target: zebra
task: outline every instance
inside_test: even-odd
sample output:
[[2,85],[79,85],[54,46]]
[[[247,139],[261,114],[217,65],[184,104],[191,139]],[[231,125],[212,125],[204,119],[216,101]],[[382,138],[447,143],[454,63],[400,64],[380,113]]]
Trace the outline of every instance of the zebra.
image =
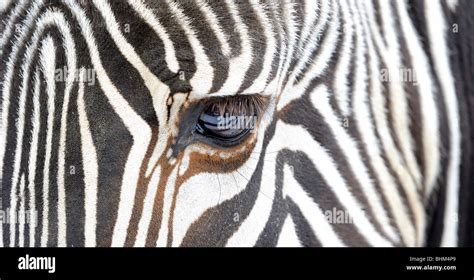
[[471,104],[473,89],[473,3],[467,0],[258,0],[3,0],[0,4],[0,82],[0,149],[1,209],[0,246],[18,247],[225,246],[333,246],[466,246],[472,243],[473,209],[471,196]]

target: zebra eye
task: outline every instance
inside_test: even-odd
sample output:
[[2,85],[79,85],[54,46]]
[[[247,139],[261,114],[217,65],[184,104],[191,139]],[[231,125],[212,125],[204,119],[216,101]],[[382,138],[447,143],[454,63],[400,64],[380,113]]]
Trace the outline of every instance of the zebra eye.
[[[253,128],[252,125],[249,120],[248,124],[245,123],[248,116],[236,116],[228,113],[224,114],[220,114],[216,107],[210,106],[200,114],[196,127],[197,132],[204,136],[209,137],[228,142],[237,141],[248,135]],[[249,116],[253,118],[257,116]]]
[[234,96],[236,97],[216,98],[208,102],[199,116],[195,127],[195,131],[202,136],[211,140],[216,144],[223,146],[235,146],[243,142],[251,133],[256,127],[262,107],[262,105],[258,98],[251,96]]

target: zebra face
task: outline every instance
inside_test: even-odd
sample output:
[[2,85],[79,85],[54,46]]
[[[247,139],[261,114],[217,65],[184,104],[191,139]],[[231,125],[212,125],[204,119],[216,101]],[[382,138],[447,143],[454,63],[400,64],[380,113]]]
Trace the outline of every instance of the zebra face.
[[[449,213],[456,213],[460,166],[460,111],[449,63],[445,7],[436,0],[419,6],[405,1],[304,1],[110,0],[3,0],[0,9],[0,63],[0,150],[1,208],[19,212],[33,211],[33,218],[1,226],[0,245],[20,246],[390,246],[427,244],[426,232],[429,227],[429,206],[438,201],[437,189],[447,190],[445,223],[450,225],[443,236],[444,244],[456,244],[457,223],[449,219]],[[400,79],[399,70],[410,69],[420,78],[416,81]],[[418,15],[430,14],[420,26],[416,26]]]
[[[271,6],[254,7],[243,3],[216,3],[212,6],[184,1],[179,4],[171,2],[167,5],[154,1],[143,3],[132,1],[127,3],[97,4],[100,15],[94,15],[99,20],[113,14],[119,26],[129,26],[130,30],[122,32],[123,42],[118,35],[108,44],[110,33],[105,22],[104,38],[97,41],[99,52],[107,52],[108,59],[123,69],[116,76],[120,82],[116,87],[118,92],[129,97],[128,102],[136,102],[138,93],[147,99],[132,108],[138,116],[124,131],[123,138],[132,136],[129,150],[125,150],[120,165],[125,167],[121,184],[111,201],[120,194],[119,202],[111,212],[117,213],[111,245],[224,245],[249,213],[259,193],[265,150],[264,139],[266,128],[272,121],[278,93],[282,91],[284,73],[281,69],[284,56],[277,56],[283,43],[279,41],[282,30],[279,25],[271,25]],[[126,69],[122,57],[132,61],[135,55],[143,61],[137,61]],[[116,59],[110,54],[111,46],[115,46]],[[226,24],[211,25],[212,19],[221,24],[226,17]],[[265,217],[261,216],[258,223],[265,224]],[[109,129],[115,139],[118,131]],[[265,182],[271,189],[276,182]]]
[[[2,145],[2,176],[10,191],[4,190],[3,201],[14,209],[29,209],[38,211],[38,223],[27,229],[31,245],[114,246],[226,245],[253,209],[259,209],[262,198],[266,208],[271,205],[276,176],[262,176],[263,170],[274,170],[276,150],[266,157],[269,139],[267,131],[275,122],[276,103],[284,90],[293,47],[287,46],[296,40],[294,33],[285,39],[286,28],[283,23],[290,4],[273,5],[258,5],[241,2],[216,2],[211,5],[203,1],[41,1],[21,2],[11,7],[11,24],[17,24],[18,40],[3,41],[9,62],[6,69],[2,68],[7,86],[1,89],[6,100],[2,112],[16,111],[25,116],[20,122],[28,127],[19,135],[5,116],[2,126],[7,145]],[[28,86],[14,76],[14,71],[21,71],[34,93],[18,100],[9,97],[11,92]],[[10,245],[24,245],[16,226],[4,227]],[[253,226],[253,221],[234,237],[233,245],[245,244],[242,239]],[[265,215],[256,214],[259,225],[265,225]],[[27,15],[14,14],[19,9],[29,10]],[[34,141],[15,141],[24,135]],[[13,34],[6,28],[5,38]],[[14,198],[21,188],[19,199]]]

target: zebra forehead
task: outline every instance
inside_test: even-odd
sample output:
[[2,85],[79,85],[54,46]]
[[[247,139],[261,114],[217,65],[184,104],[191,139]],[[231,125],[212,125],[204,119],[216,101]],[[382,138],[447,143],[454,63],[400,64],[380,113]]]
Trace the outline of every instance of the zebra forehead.
[[[248,2],[199,1],[112,1],[108,2],[102,1],[84,0],[79,2],[95,30],[102,27],[104,32],[96,32],[96,37],[100,47],[109,49],[108,38],[114,31],[124,37],[124,43],[131,45],[133,49],[155,75],[170,88],[170,92],[196,92],[198,96],[204,97],[209,93],[228,95],[239,93],[254,93],[264,91],[270,78],[275,76],[278,63],[283,57],[279,51],[283,31],[280,27],[278,13],[275,9],[280,5],[255,5]],[[117,48],[125,48],[123,44],[118,44]],[[253,83],[254,79],[260,82]]]

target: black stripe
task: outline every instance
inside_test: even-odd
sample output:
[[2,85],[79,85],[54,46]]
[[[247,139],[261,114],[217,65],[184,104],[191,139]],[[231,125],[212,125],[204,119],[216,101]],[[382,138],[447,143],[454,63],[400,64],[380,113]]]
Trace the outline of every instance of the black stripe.
[[239,89],[235,89],[237,93],[240,93],[252,85],[252,84],[259,75],[262,70],[264,61],[264,56],[265,50],[267,46],[267,38],[265,38],[263,28],[260,22],[257,17],[256,12],[252,7],[248,0],[242,0],[235,4],[238,10],[238,14],[243,24],[245,24],[247,28],[248,32],[248,36],[247,40],[249,40],[252,47],[252,58],[250,66],[245,74],[245,77]]
[[84,205],[85,201],[84,178],[81,144],[81,138],[77,107],[78,90],[80,86],[76,83],[71,92],[68,111],[67,132],[65,150],[65,172],[64,176],[65,186],[66,203],[67,243],[67,247],[75,247],[84,246],[85,237],[84,236],[85,210]]

